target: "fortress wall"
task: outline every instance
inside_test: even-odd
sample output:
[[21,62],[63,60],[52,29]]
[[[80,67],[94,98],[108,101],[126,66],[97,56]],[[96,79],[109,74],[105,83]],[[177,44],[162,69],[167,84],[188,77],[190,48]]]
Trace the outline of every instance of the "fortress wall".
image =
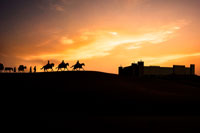
[[186,74],[186,70],[185,66],[180,66],[174,65],[173,68],[173,73],[176,75],[185,75]]
[[124,67],[122,70],[122,75],[131,76],[133,75],[133,67],[131,66],[127,66],[129,67]]
[[186,75],[190,75],[191,73],[189,72],[191,72],[190,68],[185,68],[185,73]]
[[173,74],[173,68],[167,67],[152,66],[148,66],[150,67],[144,67],[144,75],[169,75]]
[[195,73],[195,65],[191,64],[190,67],[186,67],[183,65],[175,65],[172,67],[168,67],[152,66],[144,66],[144,63],[142,62],[138,62],[138,64],[132,63],[132,65],[131,66],[123,67],[119,67],[119,75],[130,76],[138,76],[140,77],[144,75],[153,75],[157,76],[172,75],[172,74],[175,75],[194,75]]

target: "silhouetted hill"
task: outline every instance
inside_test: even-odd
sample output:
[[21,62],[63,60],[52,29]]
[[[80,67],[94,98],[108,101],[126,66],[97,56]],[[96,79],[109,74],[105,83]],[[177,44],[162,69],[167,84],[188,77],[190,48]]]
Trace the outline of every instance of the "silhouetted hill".
[[68,72],[28,73],[0,73],[0,80],[3,91],[13,95],[9,97],[9,102],[19,99],[31,96],[33,103],[36,103],[37,109],[39,109],[40,114],[40,118],[38,121],[42,127],[66,127],[71,128],[79,127],[90,128],[91,126],[99,128],[102,127],[110,126],[114,128],[120,127],[137,128],[167,128],[165,127],[174,128],[185,128],[198,127],[197,119],[199,121],[200,110],[198,109],[200,98],[200,78],[196,76],[192,77],[168,77],[156,78],[158,77],[129,78],[119,77],[118,75],[106,73],[90,71],[66,71]]

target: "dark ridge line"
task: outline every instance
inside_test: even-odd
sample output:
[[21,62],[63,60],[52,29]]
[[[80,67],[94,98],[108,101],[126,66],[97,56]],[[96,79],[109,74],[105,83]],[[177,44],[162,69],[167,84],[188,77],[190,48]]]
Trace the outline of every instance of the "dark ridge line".
[[98,73],[112,75],[116,75],[116,76],[119,74],[105,72],[97,71],[51,71],[47,72],[39,72],[33,73],[25,72],[17,73],[19,72],[15,73],[11,72],[13,73],[0,73],[0,75],[16,75],[21,74],[25,75],[32,74],[36,75],[37,74],[57,74],[55,73],[59,74],[64,73],[62,74],[67,73],[77,73],[75,74],[80,73],[78,74],[85,73]]

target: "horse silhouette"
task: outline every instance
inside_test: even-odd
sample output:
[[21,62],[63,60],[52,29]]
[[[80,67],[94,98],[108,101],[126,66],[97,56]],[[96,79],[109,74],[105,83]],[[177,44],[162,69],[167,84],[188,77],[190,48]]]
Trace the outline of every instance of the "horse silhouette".
[[20,65],[18,68],[19,73],[20,72],[24,72],[24,71],[27,67],[23,65]]
[[71,67],[72,68],[74,69],[72,69],[73,71],[75,70],[79,71],[78,70],[80,71],[80,69],[84,69],[83,70],[85,69],[82,67],[86,65],[83,63],[79,64],[76,64]]
[[9,71],[8,72],[14,71],[13,70],[13,68],[11,67],[5,67],[5,72]]
[[54,63],[50,63],[52,64],[48,64],[42,67],[41,70],[44,69],[45,72],[47,70],[50,69],[53,71]]
[[63,62],[59,64],[57,68],[59,70],[57,71],[62,70],[63,67],[65,71],[66,68],[68,70],[67,66],[69,66],[69,63],[65,63]]
[[1,62],[0,65],[0,72],[4,70],[4,66]]

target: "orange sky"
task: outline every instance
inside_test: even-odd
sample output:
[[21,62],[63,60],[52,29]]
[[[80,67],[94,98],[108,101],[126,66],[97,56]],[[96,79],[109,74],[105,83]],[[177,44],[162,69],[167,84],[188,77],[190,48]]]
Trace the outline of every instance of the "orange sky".
[[[42,0],[38,0],[26,2],[22,0],[18,0],[19,3],[6,2],[2,3],[1,12],[4,11],[1,15],[3,22],[1,22],[0,41],[0,62],[8,66],[17,66],[21,64],[29,66],[37,65],[39,67],[46,64],[48,59],[56,64],[64,60],[72,65],[78,60],[86,64],[85,69],[115,73],[117,73],[119,65],[125,66],[130,64],[139,60],[143,60],[146,65],[159,65],[163,66],[184,65],[196,64],[196,73],[200,75],[200,37],[199,24],[200,13],[199,8],[200,2],[197,0],[171,0],[167,1],[159,0],[75,0],[50,0],[46,1]],[[12,8],[15,12],[15,14],[12,13]]]

